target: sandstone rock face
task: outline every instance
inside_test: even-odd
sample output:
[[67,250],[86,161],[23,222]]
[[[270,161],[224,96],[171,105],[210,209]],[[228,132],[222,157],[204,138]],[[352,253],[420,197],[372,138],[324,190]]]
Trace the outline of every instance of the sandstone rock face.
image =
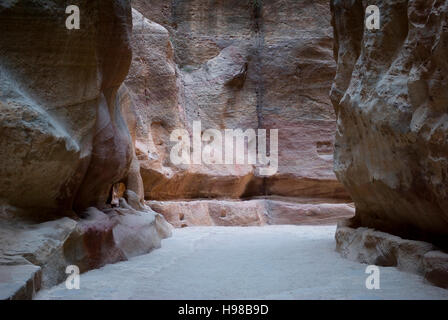
[[40,267],[30,264],[24,264],[22,265],[0,265],[0,300],[27,300],[32,299],[34,295],[40,288]]
[[348,227],[339,226],[336,233],[336,250],[341,253],[343,257],[369,264],[381,266],[394,266],[404,271],[416,273],[424,273],[423,258],[426,253],[436,249],[432,244],[420,241],[407,240],[396,236],[366,228],[359,228],[355,229]]
[[161,246],[161,239],[169,237],[172,234],[169,228],[163,229],[166,223],[163,218],[158,217],[160,215],[151,211],[148,207],[146,211],[137,211],[126,205],[126,203],[122,203],[122,207],[117,209],[109,209],[102,212],[95,208],[89,208],[84,219],[78,222],[76,227],[65,242],[63,247],[65,259],[71,263],[78,266],[81,272],[101,267],[108,263],[113,263],[119,261],[123,261],[138,255],[145,254]]
[[423,265],[425,274],[424,275],[427,280],[432,283],[438,286],[448,289],[448,254],[444,252],[440,251],[430,251],[424,255],[423,260]]
[[0,5],[1,50],[0,65],[0,185],[0,290],[2,298],[30,298],[38,288],[57,284],[66,278],[65,269],[67,265],[76,264],[84,271],[145,253],[160,246],[161,239],[170,235],[170,229],[163,217],[153,211],[143,203],[144,195],[139,163],[134,146],[136,139],[136,116],[135,105],[123,81],[127,75],[131,61],[130,37],[132,30],[132,19],[130,2],[126,0],[112,0],[88,1],[79,5],[81,16],[81,29],[66,29],[66,3],[37,0],[2,1]]
[[269,199],[257,199],[244,201],[232,200],[202,200],[180,201],[148,201],[147,204],[154,210],[162,214],[170,224],[177,228],[181,227],[196,226],[248,226],[281,225],[291,224],[296,225],[315,225],[336,224],[339,220],[350,218],[354,216],[354,207],[344,203],[303,203]]
[[[232,79],[233,75],[241,70],[242,59],[237,49],[231,49],[209,64],[214,66],[215,74],[204,77],[205,71],[200,70],[195,74],[183,77],[181,72],[174,60],[174,52],[168,31],[162,26],[147,19],[139,11],[133,10],[133,20],[134,28],[132,40],[133,60],[125,85],[130,89],[136,112],[135,147],[145,188],[145,197],[155,199],[167,199],[213,197],[230,197],[237,198],[242,195],[253,174],[252,166],[234,166],[174,165],[170,159],[170,149],[175,144],[169,141],[172,130],[183,129],[192,132],[191,123],[185,110],[189,107],[190,113],[198,113],[200,109],[193,104],[186,105],[185,96],[200,94],[207,99],[211,99],[211,92],[216,91],[214,98],[222,98],[225,82]],[[204,124],[210,123],[204,117],[200,117]],[[239,60],[235,67],[235,59]]]
[[335,51],[338,67],[331,93],[331,98],[335,108],[338,123],[335,148],[335,171],[338,178],[346,187],[356,204],[356,218],[353,225],[374,228],[412,239],[425,239],[446,247],[448,232],[448,151],[447,147],[448,121],[447,107],[448,97],[448,66],[446,59],[448,52],[448,37],[447,30],[448,1],[374,1],[381,13],[381,25],[378,31],[369,31],[364,26],[364,13],[368,2],[333,0],[331,3],[336,44]]
[[241,201],[217,200],[200,200],[198,201],[193,200],[189,201],[148,201],[148,205],[154,210],[163,214],[169,223],[177,228],[181,228],[191,226],[249,226],[258,226],[266,224],[266,212],[263,200]]
[[107,264],[126,260],[135,256],[147,253],[154,249],[159,248],[162,239],[171,236],[171,228],[160,214],[155,213],[147,206],[145,211],[137,211],[130,207],[125,200],[121,199],[121,206],[102,211],[92,207],[85,212],[83,219],[71,219],[66,217],[42,223],[32,223],[28,221],[12,219],[3,213],[0,217],[0,293],[7,298],[31,298],[34,293],[41,288],[47,288],[62,282],[67,278],[66,267],[70,265],[76,265],[81,273]]
[[127,74],[131,57],[131,51],[128,41],[132,26],[129,2],[124,0],[89,2],[80,7],[83,17],[81,30],[68,30],[65,25],[65,5],[46,6],[44,0],[28,1],[9,1],[0,5],[0,26],[4,34],[0,40],[2,55],[0,61],[0,105],[1,109],[0,128],[2,138],[0,198],[13,205],[46,211],[62,212],[74,208],[81,210],[91,206],[102,206],[107,202],[112,184],[121,180],[126,176],[132,154],[131,143],[126,125],[121,115],[117,91]]
[[[273,195],[295,197],[348,198],[347,194],[332,172],[332,151],[335,126],[334,115],[328,95],[335,69],[332,53],[332,34],[327,1],[302,2],[292,1],[228,1],[210,4],[201,0],[169,2],[157,0],[144,1],[136,0],[133,4],[134,33],[132,43],[134,55],[130,73],[126,82],[137,104],[138,125],[136,146],[147,199],[159,200],[205,198],[234,198]],[[202,129],[279,129],[279,168],[274,176],[260,176],[259,165],[173,165],[168,156],[173,143],[168,140],[173,129],[185,129],[191,134],[193,121],[201,120]],[[301,12],[292,16],[290,12]]]
[[390,234],[367,228],[352,228],[342,221],[338,226],[335,237],[336,239],[336,249],[343,257],[371,265],[395,267],[401,270],[423,275],[426,280],[433,284],[444,288],[448,288],[448,254],[440,250],[432,244],[427,242],[404,239]]
[[2,241],[0,252],[0,257],[12,257],[26,260],[27,264],[32,264],[41,268],[41,284],[51,286],[60,282],[66,278],[65,269],[68,264],[63,257],[63,246],[65,242],[70,235],[76,228],[76,221],[69,218],[64,218],[39,224],[13,223],[1,218],[2,225],[0,229],[0,237]]

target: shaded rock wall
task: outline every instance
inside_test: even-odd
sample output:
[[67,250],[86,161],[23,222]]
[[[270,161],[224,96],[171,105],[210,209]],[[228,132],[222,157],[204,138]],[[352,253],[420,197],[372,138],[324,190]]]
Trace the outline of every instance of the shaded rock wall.
[[129,1],[104,1],[89,2],[80,7],[83,22],[81,30],[68,30],[65,26],[65,6],[62,2],[45,5],[46,1],[8,1],[0,6],[0,24],[3,34],[0,40],[1,55],[0,94],[1,116],[0,123],[2,156],[0,198],[13,205],[48,211],[70,210],[74,207],[81,210],[93,205],[100,206],[106,204],[112,184],[118,182],[126,176],[131,157],[131,143],[127,127],[121,115],[116,92],[127,74],[131,57],[131,51],[128,40],[132,25]]
[[[332,36],[328,1],[220,1],[206,2],[197,0],[168,2],[156,0],[145,1],[135,0],[131,3],[135,9],[134,16],[135,33],[132,42],[135,54],[126,84],[132,92],[140,118],[137,139],[137,155],[140,161],[146,198],[162,200],[185,198],[234,198],[264,195],[276,195],[297,197],[348,198],[347,194],[332,172],[332,151],[335,126],[334,115],[328,95],[335,69],[332,53]],[[184,128],[190,131],[194,120],[201,120],[203,129],[250,128],[279,129],[279,171],[271,177],[260,176],[257,166],[248,165],[228,166],[223,165],[175,166],[169,161],[169,150],[173,144],[169,142],[169,135],[174,128]],[[152,70],[152,77],[146,77]]]
[[447,147],[448,121],[448,66],[446,58],[448,51],[447,15],[448,1],[372,1],[368,3],[378,5],[381,15],[381,30],[371,31],[364,29],[364,13],[367,1],[353,1],[331,0],[335,41],[335,55],[337,62],[337,72],[331,93],[331,98],[335,109],[338,122],[335,147],[335,171],[338,178],[346,187],[356,204],[356,215],[352,226],[371,227],[407,238],[427,240],[448,248],[448,175],[448,151]]
[[81,272],[148,252],[160,246],[160,240],[170,235],[170,227],[161,216],[143,203],[143,185],[134,146],[136,126],[135,106],[126,87],[122,83],[127,75],[131,61],[130,37],[132,30],[132,17],[130,1],[124,0],[85,1],[80,4],[81,26],[79,30],[67,30],[65,22],[66,1],[20,0],[0,3],[0,111],[0,260],[0,298],[31,298],[35,291],[66,280],[65,267],[71,264],[79,265]]

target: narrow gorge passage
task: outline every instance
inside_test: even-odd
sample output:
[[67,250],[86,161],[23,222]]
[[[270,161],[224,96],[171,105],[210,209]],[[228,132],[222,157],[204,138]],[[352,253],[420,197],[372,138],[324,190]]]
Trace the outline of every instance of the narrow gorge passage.
[[70,299],[448,299],[448,245],[448,0],[221,0],[115,0],[75,1],[70,5],[64,0],[0,0],[0,263],[0,300]]
[[392,267],[380,267],[381,290],[368,290],[365,285],[366,277],[366,265],[344,259],[334,250],[334,240],[335,226],[267,226],[265,227],[195,227],[176,229],[172,237],[164,240],[161,248],[149,254],[133,258],[128,261],[106,266],[81,275],[79,290],[67,290],[64,284],[39,292],[36,299],[218,299],[448,299],[448,291],[425,283],[422,277],[411,273],[401,272]]

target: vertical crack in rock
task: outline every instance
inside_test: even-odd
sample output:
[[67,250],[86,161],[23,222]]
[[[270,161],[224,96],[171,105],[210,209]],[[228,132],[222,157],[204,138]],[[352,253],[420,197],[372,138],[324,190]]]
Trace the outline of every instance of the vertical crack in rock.
[[[257,124],[257,129],[264,129],[263,113],[264,95],[265,88],[264,84],[263,63],[263,53],[265,45],[264,23],[263,18],[263,0],[251,0],[253,8],[253,31],[255,34],[255,46],[254,50],[255,52],[253,61],[254,65],[256,84],[256,102]],[[267,185],[267,178],[262,176],[262,182],[260,194],[264,195],[268,195]]]
[[[148,27],[144,34],[132,40],[135,57],[126,84],[137,102],[140,127],[137,131],[137,150],[147,199],[163,201],[181,199],[216,198],[234,199],[277,196],[282,197],[332,199],[329,201],[351,201],[332,171],[332,149],[335,126],[334,116],[328,94],[335,71],[333,58],[329,7],[326,1],[309,2],[285,1],[213,1],[199,0],[191,1],[179,0],[167,2],[156,0],[149,2],[136,0],[133,4],[135,11],[143,16]],[[258,174],[258,165],[174,165],[168,161],[172,144],[169,140],[169,134],[175,128],[182,128],[192,134],[192,122],[201,120],[202,129],[267,129],[279,129],[279,168],[275,174],[267,177]],[[148,92],[145,99],[140,99],[143,91]],[[168,84],[162,87],[160,78]],[[155,122],[169,124],[154,126]]]

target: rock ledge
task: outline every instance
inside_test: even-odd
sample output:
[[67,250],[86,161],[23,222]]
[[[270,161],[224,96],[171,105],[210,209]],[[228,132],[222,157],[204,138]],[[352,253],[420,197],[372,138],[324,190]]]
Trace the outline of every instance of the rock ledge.
[[397,236],[367,228],[351,228],[345,221],[338,224],[337,230],[335,235],[336,243],[336,250],[343,257],[353,261],[381,266],[392,266],[404,271],[423,275],[427,281],[439,287],[448,288],[448,254],[439,250],[433,245],[427,242],[404,239]]

